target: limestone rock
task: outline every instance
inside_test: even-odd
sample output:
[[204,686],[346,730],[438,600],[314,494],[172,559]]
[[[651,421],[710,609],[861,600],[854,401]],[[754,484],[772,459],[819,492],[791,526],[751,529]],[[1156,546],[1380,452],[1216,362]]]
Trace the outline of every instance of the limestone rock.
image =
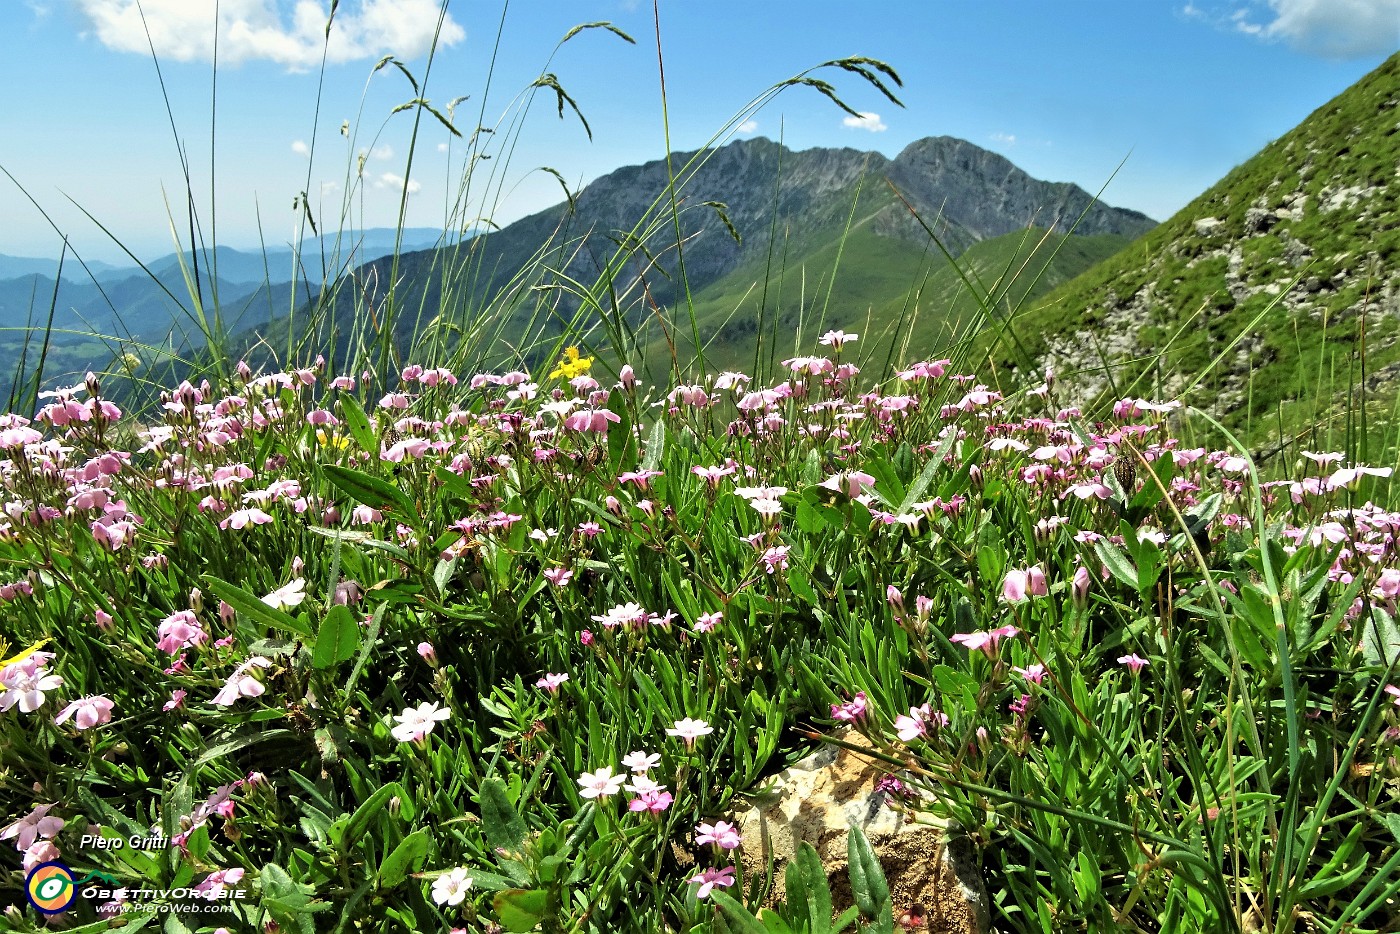
[[[847,836],[850,823],[860,826],[877,854],[888,881],[896,918],[907,912],[924,918],[929,934],[982,934],[990,929],[988,897],[982,882],[978,857],[972,844],[953,828],[896,808],[887,792],[876,789],[887,770],[881,762],[837,746],[827,746],[768,781],[750,810],[736,817],[746,853],[763,861],[772,853],[781,895],[782,871],[803,841],[812,845],[823,861],[838,913],[853,903],[847,873]],[[839,737],[847,743],[868,745],[864,737],[851,731]]]

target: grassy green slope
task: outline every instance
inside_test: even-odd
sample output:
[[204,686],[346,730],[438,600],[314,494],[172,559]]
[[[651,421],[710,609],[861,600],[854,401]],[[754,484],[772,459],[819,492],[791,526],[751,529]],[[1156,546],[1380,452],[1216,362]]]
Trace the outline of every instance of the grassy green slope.
[[[1393,374],[1400,357],[1393,293],[1400,259],[1400,58],[1398,54],[1241,166],[1126,251],[1049,294],[1018,319],[1016,331],[1035,364],[1054,363],[1058,369],[1092,368],[1106,358],[1122,367],[1098,386],[1105,394],[1185,391],[1205,371],[1190,401],[1214,410],[1256,439],[1269,432],[1294,433],[1346,408],[1337,393],[1362,378],[1357,359],[1364,342],[1374,388],[1394,397]],[[1025,365],[1027,356],[1003,343],[993,351],[1009,365]]]
[[[839,228],[776,245],[769,275],[766,264],[750,264],[729,274],[694,296],[696,320],[710,369],[747,369],[771,347],[778,358],[811,352],[816,336],[832,327],[862,334],[857,349],[864,368],[883,367],[893,354],[893,363],[911,362],[947,347],[975,316],[978,305],[960,275],[931,242],[925,247],[876,232],[869,223],[861,222],[843,238]],[[957,259],[977,290],[994,295],[997,306],[1008,312],[1026,300],[1035,298],[1121,250],[1130,240],[1118,235],[1070,236],[1032,229],[976,243]],[[674,335],[679,355],[689,357],[693,343],[687,328]],[[665,341],[656,335],[647,347],[648,355],[669,354]]]

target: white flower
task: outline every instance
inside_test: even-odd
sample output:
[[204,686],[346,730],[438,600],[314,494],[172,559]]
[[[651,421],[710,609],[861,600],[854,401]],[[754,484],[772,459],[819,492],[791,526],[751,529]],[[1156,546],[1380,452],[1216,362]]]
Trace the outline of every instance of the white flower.
[[592,773],[585,772],[579,777],[578,782],[581,787],[579,794],[584,798],[607,797],[617,793],[627,779],[626,775],[613,775],[611,767],[603,767]]
[[402,742],[409,742],[425,738],[433,729],[437,722],[451,718],[451,710],[439,709],[438,704],[426,701],[416,708],[406,708],[402,714],[393,718],[400,724],[391,730],[393,737]]
[[473,878],[467,874],[467,868],[458,866],[452,869],[443,875],[434,880],[432,888],[432,897],[435,904],[455,906],[460,904],[465,900],[467,892],[473,885]]
[[660,754],[654,753],[649,754],[644,751],[633,751],[622,758],[622,765],[635,773],[645,773],[660,763],[661,759]]
[[282,587],[261,598],[264,603],[274,608],[284,610],[298,606],[306,599],[305,588],[306,583],[304,578],[297,578]]
[[666,730],[667,735],[679,737],[684,740],[687,745],[691,744],[700,737],[713,733],[714,728],[702,720],[694,720],[689,717],[675,722],[674,727]]

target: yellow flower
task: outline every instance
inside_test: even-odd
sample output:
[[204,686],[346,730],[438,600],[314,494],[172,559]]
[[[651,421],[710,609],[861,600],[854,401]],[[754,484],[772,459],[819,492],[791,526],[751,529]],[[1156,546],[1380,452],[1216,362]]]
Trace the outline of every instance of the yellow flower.
[[593,357],[581,357],[578,346],[567,346],[565,350],[565,357],[549,375],[549,378],[560,378],[571,379],[589,372],[593,361]]
[[[41,648],[45,644],[50,641],[48,637],[45,637],[36,642],[23,651],[13,656],[6,658],[0,658],[0,668],[22,661]],[[4,639],[0,638],[0,656],[3,656],[9,649],[9,645]]]
[[340,436],[333,433],[329,433],[323,429],[318,429],[315,434],[316,439],[319,444],[339,449],[343,449],[349,446],[351,442],[349,438],[344,436]]

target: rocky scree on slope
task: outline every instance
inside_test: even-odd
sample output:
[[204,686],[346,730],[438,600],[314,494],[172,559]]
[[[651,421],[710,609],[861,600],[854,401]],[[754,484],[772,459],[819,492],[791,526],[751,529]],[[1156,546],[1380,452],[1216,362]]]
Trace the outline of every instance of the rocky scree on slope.
[[1368,358],[1378,364],[1368,389],[1394,391],[1400,374],[1400,94],[1400,56],[1394,57],[1229,175],[1130,250],[1055,292],[1018,330],[1039,341],[1035,365],[1061,373],[1087,370],[1073,401],[1086,404],[1111,388],[1102,363],[1127,364],[1115,384],[1141,372],[1130,361],[1155,358],[1155,371],[1147,372],[1152,394],[1173,397],[1216,355],[1225,355],[1195,402],[1237,421],[1308,395],[1303,377],[1338,363],[1321,359],[1324,352],[1351,354],[1365,340]]

